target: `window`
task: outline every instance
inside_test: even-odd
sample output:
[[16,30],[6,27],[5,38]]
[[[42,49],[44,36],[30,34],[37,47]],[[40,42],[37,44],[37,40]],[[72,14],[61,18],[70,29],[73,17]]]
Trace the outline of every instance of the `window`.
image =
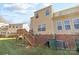
[[2,31],[1,34],[3,34]]
[[16,25],[16,28],[18,28],[18,25]]
[[13,28],[15,28],[15,25],[13,25]]
[[35,18],[39,18],[38,13],[35,13]]
[[11,28],[10,24],[9,27],[10,28]]
[[75,19],[74,22],[74,27],[75,29],[79,29],[79,19]]
[[38,31],[45,31],[46,29],[46,25],[44,24],[40,24],[42,25],[38,25]]
[[59,21],[57,23],[57,28],[58,30],[62,30],[62,23],[63,22]]
[[3,32],[3,34],[6,34],[6,32]]
[[49,14],[49,10],[46,10],[45,12],[45,16],[48,16]]
[[65,48],[65,42],[63,41],[56,41],[56,47],[59,49],[61,49]]
[[66,30],[70,30],[70,21],[69,20],[65,20],[64,22],[65,28]]
[[8,32],[7,32],[8,34],[10,33]]

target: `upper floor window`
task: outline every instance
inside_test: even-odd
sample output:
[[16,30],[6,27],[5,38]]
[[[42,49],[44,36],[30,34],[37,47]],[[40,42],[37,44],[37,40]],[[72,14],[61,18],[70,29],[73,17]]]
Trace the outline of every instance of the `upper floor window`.
[[79,29],[79,19],[75,19],[74,22],[74,27],[75,29]]
[[38,13],[35,13],[35,18],[39,18],[39,17]]
[[40,24],[42,25],[38,25],[38,31],[45,31],[46,29],[46,24]]
[[10,28],[11,28],[10,24],[9,27]]
[[13,28],[15,28],[15,25],[13,25]]
[[16,25],[16,28],[18,28],[18,25]]
[[70,30],[70,21],[69,20],[65,20],[64,22],[65,28],[66,30]]
[[49,10],[46,10],[45,12],[45,16],[48,16],[49,14]]
[[62,21],[57,21],[57,28],[58,30],[62,30]]

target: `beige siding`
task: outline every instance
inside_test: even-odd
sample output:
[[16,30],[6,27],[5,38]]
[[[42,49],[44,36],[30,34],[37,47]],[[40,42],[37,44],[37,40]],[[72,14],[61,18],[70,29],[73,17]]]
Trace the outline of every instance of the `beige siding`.
[[[36,19],[35,16],[31,18],[31,24],[30,28],[33,29],[33,33],[36,34],[74,34],[79,32],[79,29],[75,29],[74,27],[74,23],[73,20],[77,18],[78,20],[79,18],[79,13],[78,12],[79,6],[69,9],[64,10],[59,12],[54,12],[51,7],[51,6],[48,7],[43,9],[35,12],[36,13],[38,13],[39,17],[40,18]],[[38,30],[38,25],[40,25],[41,24],[46,24],[46,31],[40,32]],[[70,30],[66,30],[64,24],[64,20],[69,20],[70,21],[70,25],[71,29]],[[57,21],[59,20],[63,21],[62,22],[63,27],[61,31],[58,31],[57,26]],[[49,16],[45,16],[45,10],[46,10],[49,9],[50,11],[50,15]],[[54,15],[53,16],[53,14],[54,14]]]
[[[39,17],[37,20],[35,17],[30,18],[32,19],[31,22],[32,26],[31,24],[32,27],[30,27],[34,29],[33,30],[34,34],[50,34],[54,33],[53,27],[52,16],[52,10],[50,6],[49,7],[39,11],[38,11],[34,13],[38,13]],[[40,25],[41,24],[46,24],[46,31],[41,31],[43,32],[38,31],[38,25]],[[45,12],[48,8],[49,10],[50,15],[46,16],[45,17]]]
[[[56,34],[73,34],[77,32],[79,32],[79,29],[75,29],[74,27],[74,23],[73,20],[78,19],[79,19],[79,15],[75,14],[69,14],[71,15],[66,15],[65,18],[60,17],[60,18],[55,19],[55,23]],[[66,30],[64,26],[64,20],[68,20],[66,19],[70,20],[70,24],[71,28],[70,30]],[[60,31],[57,30],[57,24],[56,23],[58,20],[62,20],[63,25],[63,29]]]

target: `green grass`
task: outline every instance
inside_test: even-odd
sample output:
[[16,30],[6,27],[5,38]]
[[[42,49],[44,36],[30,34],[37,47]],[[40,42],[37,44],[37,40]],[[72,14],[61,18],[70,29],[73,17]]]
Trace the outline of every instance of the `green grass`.
[[5,39],[1,40],[0,41],[0,55],[78,55],[79,53],[75,52],[77,51],[70,50],[72,51],[68,50],[53,50],[52,48],[48,48],[44,47],[43,48],[39,47],[33,48],[25,48],[25,46],[15,46],[17,45],[16,40],[12,39],[9,39],[9,41],[7,37],[7,40],[3,40]]
[[16,38],[0,38],[0,40],[5,40],[14,39]]

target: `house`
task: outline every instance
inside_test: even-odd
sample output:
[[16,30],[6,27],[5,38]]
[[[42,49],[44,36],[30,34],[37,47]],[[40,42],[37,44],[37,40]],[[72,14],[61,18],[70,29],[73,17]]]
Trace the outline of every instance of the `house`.
[[8,28],[7,25],[8,25],[6,20],[1,16],[0,17],[0,37],[5,37],[6,32]]
[[0,36],[3,37],[16,37],[16,34],[18,29],[22,29],[23,28],[23,24],[8,24],[6,25],[7,24],[3,25],[0,27]]
[[20,23],[16,24],[9,24],[4,18],[0,16],[0,37],[16,37],[16,34],[18,29],[22,29],[23,28],[23,24]]
[[66,48],[71,49],[75,49],[76,47],[76,40],[78,40],[79,32],[79,6],[77,6],[63,10],[55,12],[54,10],[55,9],[51,7],[53,6],[49,6],[47,7],[46,7],[35,12],[34,11],[34,15],[35,16],[31,17],[30,32],[31,30],[33,34],[37,36],[38,34],[40,44],[43,45],[51,39],[56,39],[59,43],[58,42],[58,47],[62,48],[61,43],[63,43],[64,41],[65,47]]
[[6,37],[16,37],[16,34],[18,29],[22,29],[23,28],[23,24],[9,24],[8,27],[6,34],[7,32]]

